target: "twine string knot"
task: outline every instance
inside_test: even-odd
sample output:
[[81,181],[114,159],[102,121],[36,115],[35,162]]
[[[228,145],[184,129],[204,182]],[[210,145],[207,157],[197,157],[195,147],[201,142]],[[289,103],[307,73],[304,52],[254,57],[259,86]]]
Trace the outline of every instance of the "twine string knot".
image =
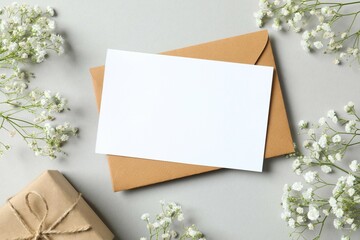
[[[11,239],[14,240],[50,240],[49,236],[53,235],[57,235],[76,234],[84,232],[91,230],[91,225],[84,225],[84,226],[62,231],[56,230],[55,229],[58,225],[66,219],[70,212],[72,212],[77,205],[81,198],[81,192],[78,196],[72,205],[66,210],[64,212],[51,226],[45,229],[44,225],[48,216],[49,210],[48,204],[45,198],[40,194],[34,191],[29,191],[25,196],[25,200],[26,206],[30,213],[35,216],[39,223],[36,230],[34,230],[28,225],[23,217],[19,212],[13,205],[10,198],[7,202],[10,208],[18,220],[25,229],[30,235],[26,237],[22,237]],[[44,209],[46,213],[42,217],[34,210],[31,204],[29,198],[33,195],[40,199]]]

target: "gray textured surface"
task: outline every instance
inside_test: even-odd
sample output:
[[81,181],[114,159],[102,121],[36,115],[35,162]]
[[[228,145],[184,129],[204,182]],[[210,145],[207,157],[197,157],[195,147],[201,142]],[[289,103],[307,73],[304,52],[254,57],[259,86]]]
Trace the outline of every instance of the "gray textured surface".
[[[225,170],[148,187],[133,191],[113,193],[106,158],[94,153],[98,117],[88,67],[104,64],[106,48],[140,51],[154,53],[241,34],[258,30],[252,14],[257,10],[257,1],[225,0],[134,0],[122,1],[116,0],[100,1],[92,0],[60,1],[52,0],[45,3],[57,9],[58,15],[56,19],[59,31],[63,32],[69,45],[66,54],[60,57],[52,57],[38,68],[31,69],[38,75],[32,84],[63,93],[69,100],[72,111],[65,117],[71,122],[81,128],[80,137],[65,147],[69,154],[67,158],[54,161],[36,158],[20,140],[15,142],[14,150],[0,160],[0,201],[4,202],[7,198],[17,192],[46,169],[57,169],[63,172],[79,191],[81,191],[118,238],[122,240],[137,239],[146,233],[144,224],[139,217],[144,212],[155,213],[159,211],[158,201],[162,199],[176,201],[182,204],[185,210],[185,217],[194,222],[206,233],[209,239],[223,240],[238,239],[274,239],[279,240],[288,239],[288,229],[280,218],[280,200],[283,184],[296,178],[291,171],[291,161],[284,158],[273,159],[265,162],[264,174],[241,171]],[[292,128],[303,118],[314,120],[325,114],[328,108],[340,109],[349,99],[360,104],[360,87],[359,70],[355,68],[333,66],[329,57],[305,54],[299,44],[300,36],[293,33],[274,33],[270,31]],[[340,234],[331,232],[323,239],[340,239]],[[43,0],[32,0],[27,2],[45,7]],[[2,0],[2,5],[12,1]]]

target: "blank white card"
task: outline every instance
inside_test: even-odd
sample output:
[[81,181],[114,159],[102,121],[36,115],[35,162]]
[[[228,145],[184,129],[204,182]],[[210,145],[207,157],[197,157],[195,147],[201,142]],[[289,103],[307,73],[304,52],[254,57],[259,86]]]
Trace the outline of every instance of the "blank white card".
[[262,171],[270,100],[273,75],[273,67],[259,66],[179,57],[114,50],[108,50],[107,56],[96,147],[97,153],[209,166],[257,171]]

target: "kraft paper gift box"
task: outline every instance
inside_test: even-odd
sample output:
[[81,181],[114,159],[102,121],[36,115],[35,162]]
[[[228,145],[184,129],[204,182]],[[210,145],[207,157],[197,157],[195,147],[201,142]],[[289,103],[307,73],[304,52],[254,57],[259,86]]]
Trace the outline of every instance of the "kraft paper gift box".
[[0,208],[0,240],[31,240],[35,239],[54,240],[70,240],[74,239],[81,240],[110,240],[115,237],[85,201],[59,171],[46,171],[18,194],[7,201],[5,205]]
[[[294,151],[292,138],[289,125],[282,93],[271,45],[267,31],[265,30],[197,45],[161,53],[167,55],[194,58],[260,65],[265,66],[270,66],[275,68],[270,106],[266,143],[266,147],[264,156],[266,159],[291,153]],[[185,164],[169,162],[162,162],[146,159],[135,158],[109,155],[108,160],[114,191],[127,190],[162,182],[181,178],[197,174],[218,170],[218,168]],[[101,97],[104,75],[105,66],[95,67],[90,69],[93,81],[98,109],[100,109],[101,101]]]

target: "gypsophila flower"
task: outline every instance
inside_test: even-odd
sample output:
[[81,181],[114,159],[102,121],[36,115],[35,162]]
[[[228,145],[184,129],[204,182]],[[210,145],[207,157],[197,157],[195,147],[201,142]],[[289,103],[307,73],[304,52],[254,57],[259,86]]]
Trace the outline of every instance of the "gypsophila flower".
[[297,209],[296,207],[296,212],[300,214],[303,214],[304,213],[304,209],[302,207],[298,207]]
[[[206,240],[203,233],[199,231],[195,224],[188,227],[183,226],[184,233],[178,234],[176,230],[172,228],[176,225],[172,226],[176,221],[180,222],[184,221],[184,217],[181,206],[175,203],[171,202],[168,203],[162,200],[161,199],[160,204],[162,208],[162,212],[156,215],[155,219],[152,222],[148,213],[146,213],[141,216],[141,220],[145,221],[147,224],[147,228],[149,232],[149,240],[171,240],[177,238],[181,239],[202,240]],[[140,240],[148,238],[142,237]]]
[[315,206],[311,205],[309,207],[309,212],[308,210],[307,217],[310,219],[308,220],[315,221],[318,219],[320,215],[318,210]]
[[325,216],[329,216],[330,213],[329,212],[326,208],[325,210],[324,208],[323,213]]
[[307,135],[311,137],[314,136],[315,132],[315,130],[311,128],[312,129],[309,129],[307,134],[309,134]]
[[[260,8],[254,15],[257,24],[260,28],[271,19],[273,20],[272,27],[276,30],[291,30],[297,33],[302,32],[302,38],[300,42],[301,46],[306,52],[317,51],[321,50],[326,54],[331,54],[335,55],[334,64],[338,65],[342,62],[346,61],[350,63],[356,60],[360,65],[360,56],[359,52],[360,46],[360,32],[359,25],[354,24],[357,20],[360,10],[360,2],[357,1],[345,3],[341,1],[337,2],[293,0],[279,2],[279,0],[260,0],[259,6]],[[343,27],[339,33],[332,30],[339,26]],[[344,23],[349,25],[343,25]]]
[[301,191],[303,187],[302,183],[300,182],[295,182],[292,186],[291,188],[296,191]]
[[295,223],[296,225],[296,221],[292,218],[291,217],[288,221],[289,228],[290,227],[294,229],[296,227]]
[[322,49],[323,47],[323,45],[321,41],[317,41],[313,43],[316,49]]
[[309,230],[314,230],[314,225],[311,223],[310,222],[307,226]]
[[332,141],[333,143],[337,143],[341,142],[341,136],[337,134],[338,135],[336,135],[332,137]]
[[[348,190],[348,194],[351,198],[355,193],[355,189],[354,188],[351,188]],[[351,223],[350,222],[350,224],[351,224]]]
[[350,171],[357,172],[359,169],[360,164],[356,161],[358,160],[353,160],[349,166],[349,168],[352,170]]
[[[308,239],[305,231],[312,231],[312,234],[317,234],[314,239],[322,239],[320,236],[323,231],[318,231],[324,225],[326,221],[330,221],[335,229],[344,232],[342,239],[349,239],[353,232],[357,231],[360,221],[360,172],[360,165],[357,160],[347,160],[346,155],[347,151],[356,146],[360,146],[360,137],[358,125],[360,119],[357,114],[354,103],[350,102],[344,107],[347,117],[338,115],[334,110],[328,111],[327,116],[332,122],[326,122],[324,117],[320,118],[319,125],[310,124],[315,127],[310,130],[304,129],[300,123],[299,126],[300,133],[305,136],[303,147],[308,154],[304,155],[300,153],[299,148],[295,153],[290,155],[294,160],[292,164],[292,168],[295,173],[302,176],[303,181],[297,181],[290,185],[285,183],[281,203],[283,210],[280,216],[292,230],[291,236],[295,239]],[[331,14],[329,9],[322,9],[327,14]],[[324,29],[329,30],[329,26],[323,25]],[[324,175],[331,172],[336,174]],[[340,124],[334,124],[337,120]]]
[[353,132],[357,130],[356,123],[358,123],[354,120],[350,120],[349,122],[348,120],[348,124],[347,122],[345,126],[345,130],[348,134],[349,133]]
[[298,124],[298,125],[300,129],[304,129],[308,127],[308,122],[307,122],[303,120],[301,120]]
[[332,172],[332,168],[327,165],[323,165],[322,164],[321,169],[324,173],[328,173]]
[[144,221],[149,219],[150,217],[149,213],[145,213],[141,216],[141,220],[143,220]]
[[306,172],[304,175],[304,178],[307,183],[312,183],[315,179],[317,175],[317,172],[313,171],[308,171],[310,172]]
[[348,104],[344,106],[344,110],[346,113],[353,114],[354,112],[354,104],[351,100],[349,103],[348,101]]
[[323,117],[321,118],[320,118],[318,122],[320,126],[322,126],[326,123],[326,119]]
[[[51,158],[56,158],[57,154],[63,152],[62,149],[63,144],[68,141],[70,137],[76,135],[78,130],[67,123],[61,125],[49,124],[55,120],[56,114],[69,110],[67,106],[67,101],[58,93],[53,94],[49,91],[31,90],[29,84],[31,79],[34,75],[29,72],[21,70],[22,65],[29,63],[40,63],[44,61],[50,52],[55,52],[61,54],[63,50],[64,39],[59,35],[54,32],[56,25],[52,17],[55,13],[51,7],[48,7],[44,10],[37,6],[33,7],[29,5],[17,3],[1,8],[0,13],[0,65],[4,72],[0,76],[0,117],[2,122],[0,129],[7,132],[12,136],[20,136],[34,152],[36,156],[47,156]],[[0,155],[10,147],[5,143],[0,141]]]
[[[322,148],[326,148],[328,144],[328,136],[325,134],[323,134],[320,138],[317,144],[317,146],[320,146]],[[320,151],[320,149],[318,148],[315,149],[318,151]]]

